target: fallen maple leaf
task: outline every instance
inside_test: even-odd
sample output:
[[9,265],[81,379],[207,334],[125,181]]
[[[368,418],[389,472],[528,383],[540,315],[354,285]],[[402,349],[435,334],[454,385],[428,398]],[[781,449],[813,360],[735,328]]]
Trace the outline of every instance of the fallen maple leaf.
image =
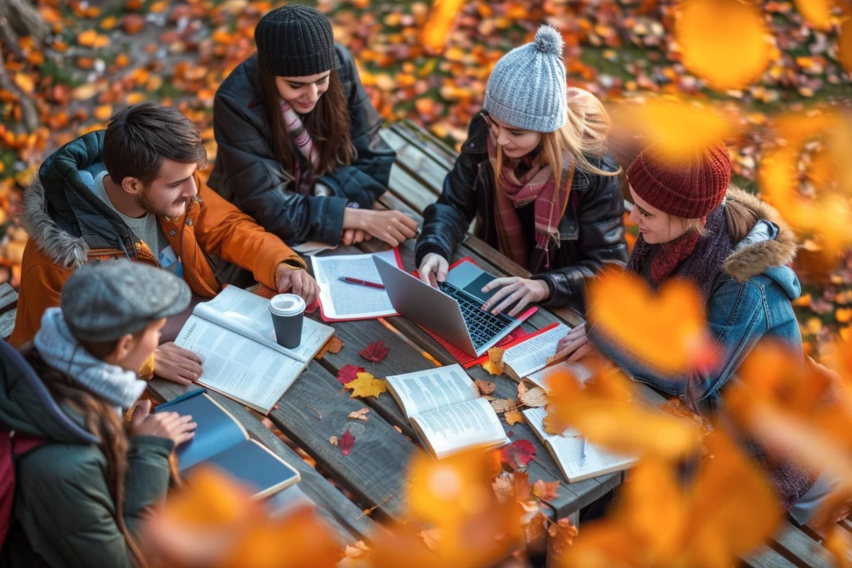
[[515,471],[512,475],[515,498],[519,501],[525,501],[531,499],[533,495],[533,489],[529,479],[529,474],[523,472]]
[[382,393],[387,391],[387,387],[385,381],[381,379],[376,379],[372,374],[364,372],[359,372],[356,379],[345,384],[346,388],[352,390],[350,398],[357,397],[367,397],[371,396],[377,398]]
[[540,511],[536,513],[524,527],[525,531],[526,542],[531,543],[539,539],[547,532],[548,520],[546,516]]
[[352,381],[356,379],[359,373],[362,373],[366,370],[362,367],[358,367],[350,364],[347,364],[339,370],[337,377],[339,382],[345,385]]
[[336,354],[340,352],[345,345],[336,335],[332,335],[332,336],[317,353],[314,357],[314,359],[319,360],[323,358],[326,353]]
[[421,531],[418,534],[426,545],[430,550],[435,550],[437,549],[442,537],[440,529],[436,529],[425,529]]
[[518,399],[520,403],[529,407],[544,407],[548,402],[546,392],[540,387],[534,387],[530,390],[525,383],[521,382],[518,386]]
[[370,411],[370,407],[365,407],[355,411],[348,414],[348,418],[355,419],[363,421],[367,421],[368,419],[367,415]]
[[514,425],[518,423],[524,422],[523,414],[517,409],[513,409],[505,412],[504,417],[508,425]]
[[334,446],[338,446],[339,444],[339,440],[337,436],[331,436],[328,441],[329,441],[330,444]]
[[547,532],[549,536],[548,547],[548,557],[560,558],[567,548],[573,544],[573,538],[579,534],[577,527],[573,526],[568,518],[561,518],[555,523],[550,525]]
[[488,350],[489,359],[481,365],[490,375],[501,375],[503,372],[503,364],[502,360],[504,351],[501,347],[493,347]]
[[385,359],[389,352],[389,349],[385,345],[385,340],[379,340],[371,343],[363,349],[358,352],[364,358],[370,361],[379,362]]
[[495,383],[479,379],[475,379],[474,383],[482,395],[490,395],[495,391],[496,387]]
[[533,494],[542,500],[551,501],[558,498],[558,489],[560,485],[560,481],[546,482],[542,480],[537,480],[533,486]]
[[352,545],[346,545],[344,552],[344,557],[354,559],[364,558],[370,551],[368,546],[363,541],[359,540]]
[[507,472],[501,472],[501,474],[496,477],[492,483],[492,487],[499,503],[507,503],[515,498],[515,493],[514,480],[511,474]]
[[536,452],[535,446],[529,440],[517,440],[507,446],[504,446],[501,450],[501,461],[507,464],[514,469],[526,468]]
[[495,412],[499,413],[503,413],[514,409],[518,407],[518,403],[515,399],[509,398],[511,399],[501,399],[491,400],[490,403]]
[[339,441],[339,447],[341,450],[342,455],[347,456],[349,455],[354,445],[355,437],[351,433],[350,429],[347,429],[341,437]]

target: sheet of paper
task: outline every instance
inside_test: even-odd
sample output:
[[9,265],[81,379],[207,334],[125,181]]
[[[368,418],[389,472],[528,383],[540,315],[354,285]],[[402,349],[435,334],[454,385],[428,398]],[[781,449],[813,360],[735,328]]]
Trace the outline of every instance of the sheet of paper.
[[407,417],[411,417],[440,408],[477,398],[479,393],[475,385],[460,365],[455,364],[406,374],[386,377],[387,383],[392,386]]
[[194,310],[195,314],[229,329],[303,362],[308,362],[334,333],[333,328],[305,317],[303,321],[302,338],[300,346],[292,350],[280,346],[276,341],[272,317],[269,311],[269,300],[233,286],[228,286],[212,300],[197,305]]
[[325,317],[330,320],[363,319],[397,315],[385,290],[340,282],[339,277],[351,277],[377,283],[382,281],[372,258],[375,254],[393,265],[398,265],[394,250],[371,254],[325,256],[312,258],[314,275],[320,287],[320,299]]
[[253,340],[194,315],[188,319],[176,340],[177,344],[200,355],[203,360],[203,373],[199,383],[245,404],[263,413],[267,413],[300,374],[306,364],[269,348]]
[[411,419],[419,428],[436,456],[440,458],[468,448],[497,446],[509,442],[498,417],[488,401],[483,398],[475,399],[420,415]]
[[578,362],[570,363],[563,361],[530,374],[525,379],[549,392],[550,386],[550,380],[552,376],[566,373],[575,377],[583,384],[592,377],[592,373],[590,369],[581,363]]
[[547,358],[555,355],[558,341],[571,330],[568,326],[561,324],[556,327],[535,337],[522,342],[506,350],[503,357],[503,362],[508,365],[521,379],[545,367],[547,363]]
[[616,453],[590,443],[586,444],[585,456],[583,456],[583,441],[581,437],[557,437],[557,440],[549,440],[548,443],[556,459],[569,481],[573,482],[628,468],[636,462],[636,458]]

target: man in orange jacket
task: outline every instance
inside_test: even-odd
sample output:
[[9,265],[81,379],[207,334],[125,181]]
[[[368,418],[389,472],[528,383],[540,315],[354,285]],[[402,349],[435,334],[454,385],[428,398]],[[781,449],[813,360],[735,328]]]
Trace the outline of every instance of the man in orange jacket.
[[[211,299],[222,287],[209,258],[211,254],[252,272],[255,280],[275,290],[299,294],[311,305],[319,294],[316,281],[307,273],[304,261],[281,240],[258,225],[254,220],[199,182],[196,169],[206,163],[206,153],[196,126],[177,110],[143,102],[119,112],[104,131],[93,132],[66,144],[41,165],[37,182],[27,192],[23,224],[31,237],[24,251],[17,317],[10,343],[19,347],[34,337],[46,308],[58,306],[62,286],[73,271],[89,261],[128,258],[160,267],[183,277],[195,295]],[[203,370],[198,356],[172,343],[165,343],[154,353],[153,370],[158,376],[184,384],[197,379]]]

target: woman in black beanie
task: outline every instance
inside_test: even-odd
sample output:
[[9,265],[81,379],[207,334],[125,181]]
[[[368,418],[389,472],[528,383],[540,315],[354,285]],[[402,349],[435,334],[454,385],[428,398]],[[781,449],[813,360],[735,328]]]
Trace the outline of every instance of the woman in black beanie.
[[208,185],[288,243],[315,241],[331,244],[352,244],[374,236],[394,246],[415,235],[417,223],[398,211],[374,211],[371,206],[386,189],[395,153],[379,136],[380,118],[363,89],[351,54],[343,47],[335,43],[328,18],[310,6],[288,5],[265,14],[255,30],[257,53],[239,65],[221,85],[214,100],[214,133],[219,150]]

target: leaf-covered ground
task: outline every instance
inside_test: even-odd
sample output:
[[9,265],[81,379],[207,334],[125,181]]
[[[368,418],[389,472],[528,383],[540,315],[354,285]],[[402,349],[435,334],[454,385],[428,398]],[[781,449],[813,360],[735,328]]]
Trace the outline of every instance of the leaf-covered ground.
[[[424,1],[319,0],[315,5],[330,16],[337,40],[351,49],[362,71],[362,79],[378,111],[388,121],[411,118],[454,145],[463,141],[470,116],[480,108],[490,67],[509,49],[529,40],[542,22],[558,27],[566,41],[565,59],[571,83],[589,89],[612,105],[630,99],[670,94],[687,95],[737,106],[747,129],[734,148],[735,181],[751,190],[758,190],[756,168],[768,139],[763,128],[777,112],[802,110],[817,103],[841,103],[852,95],[849,77],[838,60],[836,28],[817,30],[796,11],[807,2],[762,2],[763,13],[772,33],[772,62],[759,80],[743,91],[714,92],[682,66],[680,48],[674,39],[672,2],[517,0],[459,2],[460,9],[442,52],[428,52],[421,44],[420,33],[432,6]],[[144,99],[177,106],[197,123],[207,144],[211,164],[216,152],[212,128],[212,101],[217,87],[234,67],[253,52],[253,29],[260,16],[280,3],[241,0],[170,2],[163,0],[107,0],[95,3],[42,0],[36,6],[49,31],[40,38],[20,37],[16,49],[4,48],[6,80],[0,79],[0,216],[4,235],[0,245],[0,281],[18,282],[20,259],[27,236],[17,225],[22,189],[46,154],[80,134],[104,127],[113,111]],[[845,331],[851,320],[852,259],[847,256],[840,268],[818,283],[806,285],[806,295],[797,303],[803,332],[811,343],[838,329]],[[32,101],[38,127],[28,132],[22,96]]]

